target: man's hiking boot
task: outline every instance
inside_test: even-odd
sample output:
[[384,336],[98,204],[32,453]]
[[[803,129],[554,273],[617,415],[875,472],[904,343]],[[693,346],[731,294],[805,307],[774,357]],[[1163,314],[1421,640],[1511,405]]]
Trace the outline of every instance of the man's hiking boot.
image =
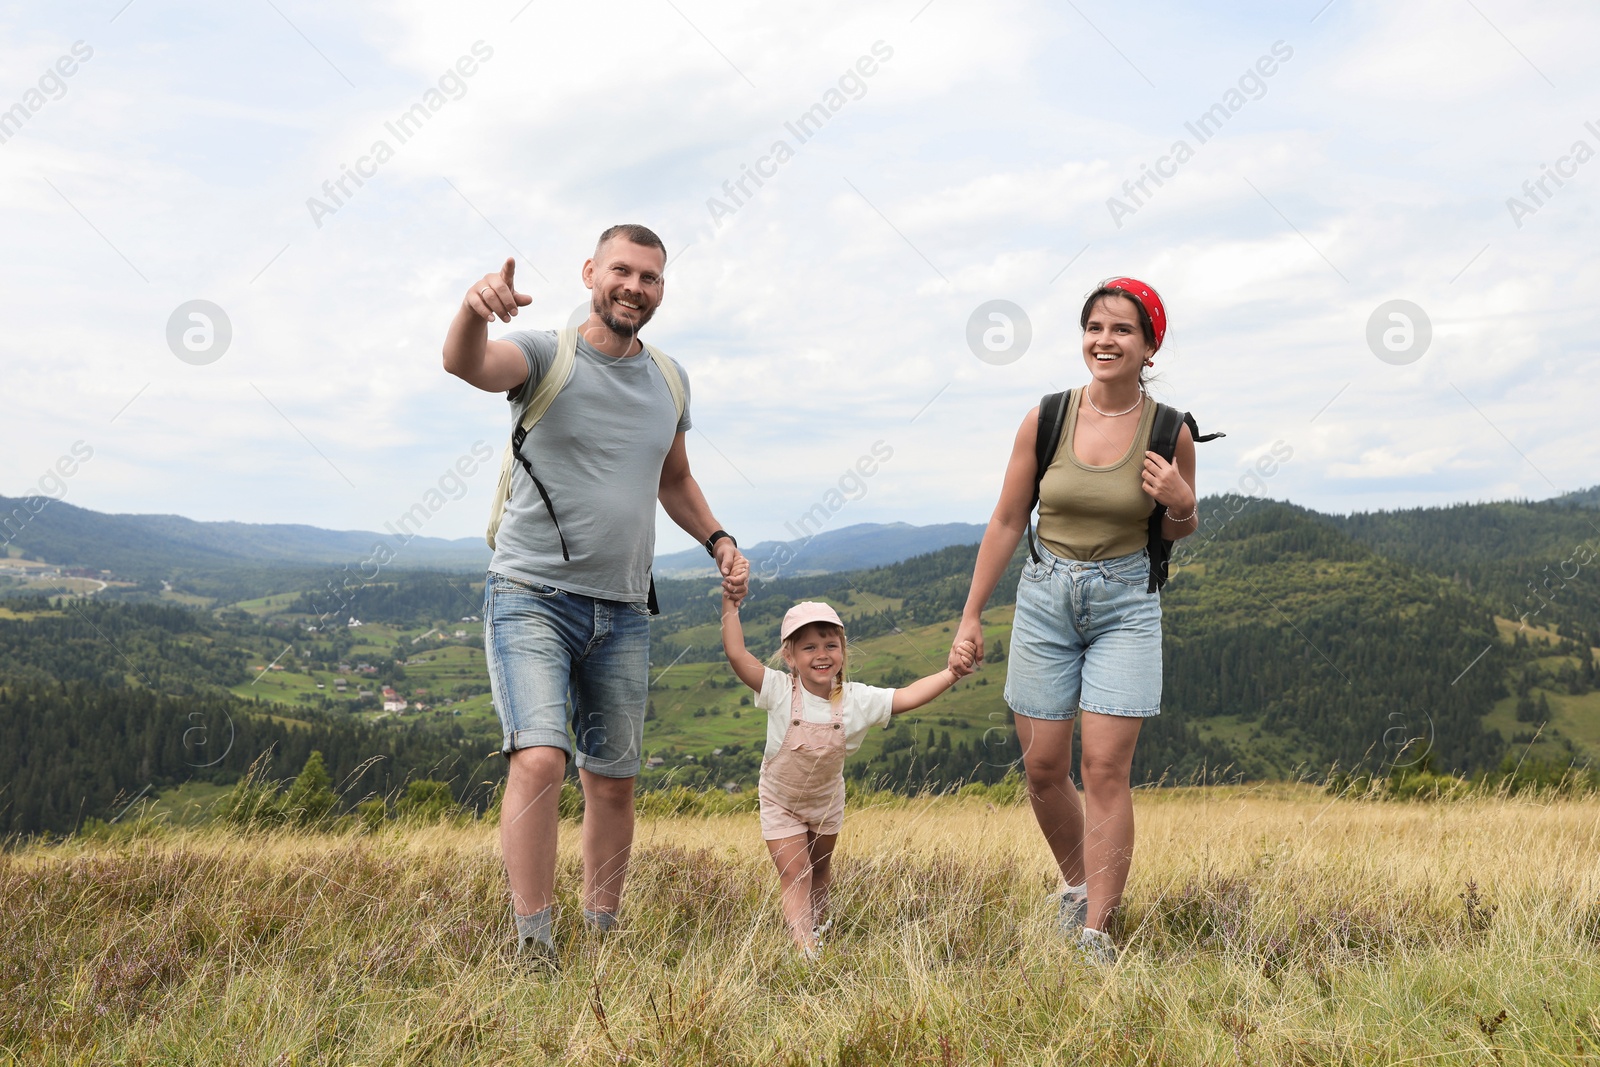
[[525,937],[520,940],[515,955],[516,962],[528,973],[544,977],[553,977],[559,974],[560,968],[558,953],[553,945],[533,937]]

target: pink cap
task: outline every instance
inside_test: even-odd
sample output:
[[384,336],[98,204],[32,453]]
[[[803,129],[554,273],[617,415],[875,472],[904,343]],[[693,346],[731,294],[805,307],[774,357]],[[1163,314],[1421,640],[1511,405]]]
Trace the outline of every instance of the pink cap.
[[843,623],[835,610],[827,604],[818,602],[802,602],[789,609],[783,619],[780,629],[780,640],[786,640],[795,632],[806,625],[819,622],[833,624],[843,629]]

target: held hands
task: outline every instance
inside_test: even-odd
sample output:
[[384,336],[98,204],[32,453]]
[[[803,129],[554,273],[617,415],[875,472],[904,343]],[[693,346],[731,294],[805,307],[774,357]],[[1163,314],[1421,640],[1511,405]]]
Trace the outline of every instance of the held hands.
[[960,679],[971,673],[975,662],[976,648],[969,642],[957,641],[951,650],[950,663],[946,668],[919,679],[907,686],[894,688],[891,713],[897,714],[924,706],[942,694],[948,692]]
[[509,257],[499,272],[488,274],[475,284],[464,300],[465,305],[486,322],[492,321],[498,316],[502,322],[509,322],[520,306],[527,306],[533,301],[530,295],[516,292],[513,285],[514,259]]
[[982,667],[983,657],[982,629],[980,621],[963,619],[953,640],[947,664],[950,670],[957,672],[957,677],[963,677]]
[[977,648],[970,640],[958,640],[952,647],[947,667],[957,680],[972,674],[976,668],[977,658]]
[[1142,473],[1142,486],[1145,493],[1172,511],[1185,516],[1194,510],[1195,499],[1193,491],[1183,478],[1176,465],[1168,462],[1154,451],[1147,451]]
[[725,607],[730,604],[735,607],[748,595],[749,561],[728,538],[723,538],[718,541],[715,547],[717,565],[723,576],[722,588]]

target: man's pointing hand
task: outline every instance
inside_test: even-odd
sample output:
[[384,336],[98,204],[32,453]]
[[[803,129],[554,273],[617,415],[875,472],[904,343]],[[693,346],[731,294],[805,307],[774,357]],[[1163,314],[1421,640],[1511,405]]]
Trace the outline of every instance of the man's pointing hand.
[[498,316],[502,322],[509,322],[519,307],[530,305],[533,297],[515,291],[513,280],[515,265],[514,258],[508,258],[499,272],[485,275],[466,296],[465,302],[468,307],[486,321],[492,321]]

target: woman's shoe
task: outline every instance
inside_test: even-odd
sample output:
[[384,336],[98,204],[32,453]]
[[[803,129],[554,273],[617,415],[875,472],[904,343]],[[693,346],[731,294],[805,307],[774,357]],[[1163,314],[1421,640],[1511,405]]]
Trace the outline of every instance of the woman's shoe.
[[1103,932],[1084,927],[1079,933],[1076,950],[1082,961],[1092,967],[1108,967],[1116,963],[1118,954],[1115,944],[1109,935]]
[[1088,910],[1088,900],[1086,896],[1080,897],[1062,894],[1059,900],[1058,922],[1061,933],[1067,936],[1075,935],[1085,928]]

